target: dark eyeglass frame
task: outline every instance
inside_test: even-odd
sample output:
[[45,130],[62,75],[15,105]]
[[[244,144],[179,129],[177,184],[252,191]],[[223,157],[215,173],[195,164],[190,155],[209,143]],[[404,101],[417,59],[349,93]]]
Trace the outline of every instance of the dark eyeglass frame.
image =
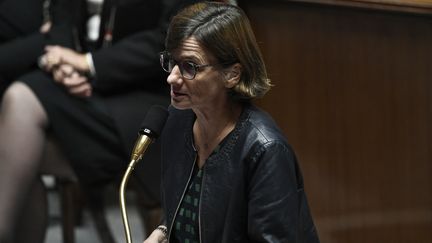
[[[168,73],[171,73],[175,66],[177,65],[183,78],[190,80],[194,79],[199,70],[206,67],[211,66],[218,65],[216,64],[195,64],[194,62],[188,61],[182,61],[178,62],[177,60],[173,59],[171,55],[166,51],[164,51],[159,53],[160,57],[160,63],[162,67],[162,69]],[[167,68],[164,64],[167,57],[168,59],[168,66]],[[186,71],[184,70],[188,68],[187,66],[188,64],[191,69],[192,67],[191,71]]]

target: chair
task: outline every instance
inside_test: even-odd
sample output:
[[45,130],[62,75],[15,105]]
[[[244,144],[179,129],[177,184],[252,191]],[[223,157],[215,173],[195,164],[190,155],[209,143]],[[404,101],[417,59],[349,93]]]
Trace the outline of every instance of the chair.
[[[84,193],[80,188],[78,180],[70,164],[62,153],[55,140],[52,136],[48,136],[44,157],[41,168],[41,174],[53,175],[56,179],[59,188],[61,204],[63,239],[64,243],[74,243],[74,226],[79,222],[83,204],[86,203],[94,220],[98,234],[103,243],[113,243],[114,239],[111,233],[105,216],[104,205],[104,198],[102,193]],[[157,104],[167,106],[170,100],[164,95],[138,91],[115,96],[107,99],[107,103],[113,111],[119,114],[122,120],[118,124],[129,124],[122,127],[128,133],[136,133],[135,126],[133,121],[139,121],[143,119],[143,111],[148,110],[151,105]],[[145,226],[145,232],[150,232],[157,227],[161,220],[162,211],[160,207],[160,203],[154,190],[152,192],[142,186],[155,181],[149,177],[144,181],[139,182],[134,176],[131,176],[128,188],[137,191],[137,202],[138,208]],[[155,160],[161,151],[154,148],[152,153],[147,153],[145,157],[149,160]],[[118,100],[125,100],[129,103],[140,104],[133,106],[123,106],[124,102],[118,102]],[[134,141],[128,141],[130,148]],[[138,168],[136,168],[134,173],[136,176]],[[155,188],[158,186],[152,185],[151,188]]]
[[[115,241],[110,230],[105,216],[104,203],[104,195],[101,193],[93,193],[89,194],[84,193],[80,185],[77,177],[68,160],[65,158],[53,137],[48,137],[45,149],[40,172],[41,175],[51,175],[55,177],[60,196],[62,233],[64,243],[75,243],[74,227],[82,221],[82,212],[84,205],[88,206],[91,215],[95,223],[96,229],[99,237],[103,243],[114,243]],[[142,190],[138,182],[132,176],[130,182],[130,187],[137,192],[137,203],[139,208],[139,212],[144,222],[146,232],[150,232],[160,223],[161,217],[161,210],[159,202],[148,196],[146,192]]]
[[51,175],[55,177],[59,189],[61,205],[61,219],[63,239],[63,243],[75,243],[74,232],[74,227],[80,219],[81,208],[78,207],[80,199],[79,198],[79,188],[78,179],[76,175],[66,159],[61,152],[53,138],[51,137],[47,139],[41,167],[40,174],[45,175]]

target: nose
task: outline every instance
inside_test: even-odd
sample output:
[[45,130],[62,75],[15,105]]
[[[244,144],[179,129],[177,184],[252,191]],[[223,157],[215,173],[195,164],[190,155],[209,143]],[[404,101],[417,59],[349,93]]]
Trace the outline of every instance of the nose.
[[178,83],[182,81],[182,76],[179,68],[178,65],[175,65],[174,67],[167,78],[167,83],[171,85],[175,83]]

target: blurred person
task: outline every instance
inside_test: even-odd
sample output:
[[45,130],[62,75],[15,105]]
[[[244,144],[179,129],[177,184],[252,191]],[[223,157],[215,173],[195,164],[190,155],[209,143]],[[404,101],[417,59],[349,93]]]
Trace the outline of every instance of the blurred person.
[[44,0],[0,0],[0,43],[3,43],[13,39],[25,36],[28,34],[38,31],[42,24],[43,20],[43,4]]
[[271,85],[266,73],[265,66],[249,22],[243,11],[234,5],[206,2],[193,5],[183,10],[173,18],[168,30],[164,51],[160,57],[163,69],[169,73],[167,81],[171,88],[171,100],[170,113],[161,137],[162,147],[162,203],[165,217],[162,225],[158,226],[144,242],[148,243],[161,242],[298,242],[315,243],[319,241],[306,198],[302,176],[294,152],[279,128],[268,114],[251,103],[252,99],[261,97],[269,90]]
[[[31,42],[19,48],[14,44],[9,45],[9,51],[4,46],[0,46],[0,53],[5,53],[14,58],[14,63],[6,64],[21,70],[13,75],[2,75],[10,70],[6,68],[0,70],[0,77],[15,76],[3,96],[0,113],[0,242],[21,242],[23,237],[32,242],[42,242],[44,237],[44,224],[46,215],[41,207],[40,218],[34,218],[31,223],[39,227],[29,232],[17,234],[19,221],[25,208],[36,203],[28,195],[34,187],[42,185],[38,173],[43,149],[47,134],[54,137],[74,169],[84,187],[100,191],[103,185],[115,179],[123,173],[129,160],[129,155],[142,119],[147,109],[154,104],[168,103],[168,99],[164,96],[167,87],[160,81],[166,77],[158,66],[158,52],[163,46],[163,41],[170,17],[177,9],[197,1],[189,0],[152,0],[148,1],[126,0],[84,1],[56,0],[50,2],[52,10],[51,26],[45,27],[38,42]],[[159,163],[140,163],[139,168],[143,173],[139,175],[149,194],[158,199],[159,194]],[[29,57],[23,50],[31,49],[38,54]],[[23,67],[20,59],[30,60],[31,66]],[[145,155],[157,159],[157,152]],[[9,61],[1,57],[0,66]],[[99,20],[93,18],[95,14],[99,16]]]
[[72,1],[64,0],[2,0],[0,3],[0,97],[8,85],[22,74],[38,69],[37,62],[38,58],[44,53],[44,46],[50,44],[57,44],[67,46],[72,46],[71,39],[69,34],[71,27],[73,15],[70,10]]

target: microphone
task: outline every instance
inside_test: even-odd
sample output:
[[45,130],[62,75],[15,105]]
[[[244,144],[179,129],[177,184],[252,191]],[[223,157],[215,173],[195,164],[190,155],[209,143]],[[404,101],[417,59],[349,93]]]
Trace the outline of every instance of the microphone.
[[131,161],[136,161],[140,160],[148,147],[154,140],[158,138],[164,126],[168,116],[168,111],[164,107],[160,106],[152,106],[149,110],[143,122],[139,131],[139,136],[135,143],[135,145],[132,151],[131,157]]
[[168,111],[164,107],[160,106],[151,106],[143,122],[139,131],[139,136],[135,143],[131,156],[131,160],[121,182],[119,193],[119,198],[121,210],[122,217],[125,233],[126,243],[132,243],[132,241],[127,213],[125,198],[125,192],[127,183],[136,163],[140,160],[150,144],[160,135],[163,128],[166,122],[168,115]]

